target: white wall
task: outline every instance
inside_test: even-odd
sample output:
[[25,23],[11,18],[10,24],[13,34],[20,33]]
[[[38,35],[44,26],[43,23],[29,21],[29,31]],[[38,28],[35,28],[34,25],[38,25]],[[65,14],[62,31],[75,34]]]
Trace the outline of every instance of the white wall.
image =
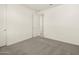
[[59,6],[49,9],[45,11],[40,12],[43,13],[44,13],[44,36],[48,38],[51,38],[52,39],[61,41],[70,43],[74,44],[79,45],[79,5],[63,5]]
[[34,13],[34,12],[23,5],[18,5],[14,4],[16,5],[7,5],[7,45],[9,45],[22,41],[32,37],[32,13]]

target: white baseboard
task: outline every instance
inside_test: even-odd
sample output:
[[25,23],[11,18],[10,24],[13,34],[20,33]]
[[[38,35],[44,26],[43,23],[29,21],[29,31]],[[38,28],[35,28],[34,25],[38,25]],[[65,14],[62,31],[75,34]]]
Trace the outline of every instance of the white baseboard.
[[67,40],[62,39],[64,40],[62,40],[56,37],[52,36],[50,36],[50,37],[46,35],[47,36],[43,36],[46,38],[59,41],[71,44],[76,45],[78,45],[79,47],[79,42],[71,42]]
[[29,35],[18,40],[14,41],[10,42],[12,41],[8,42],[10,41],[7,42],[7,46],[9,46],[20,42],[28,39],[32,38],[32,34],[29,34]]

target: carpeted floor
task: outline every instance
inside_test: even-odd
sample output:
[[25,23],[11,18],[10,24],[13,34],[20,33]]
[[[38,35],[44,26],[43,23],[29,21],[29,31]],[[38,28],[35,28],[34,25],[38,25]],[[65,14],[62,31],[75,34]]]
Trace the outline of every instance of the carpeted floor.
[[49,39],[43,38],[43,39],[39,37],[34,37],[36,38],[32,38],[19,43],[6,47],[1,47],[0,50],[0,55],[79,55],[79,46],[74,45],[62,42]]

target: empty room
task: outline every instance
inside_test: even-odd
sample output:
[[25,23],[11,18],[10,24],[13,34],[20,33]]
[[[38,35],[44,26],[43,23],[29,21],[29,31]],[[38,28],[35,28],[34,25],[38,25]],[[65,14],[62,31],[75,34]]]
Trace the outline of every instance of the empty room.
[[0,4],[0,55],[79,55],[79,4]]

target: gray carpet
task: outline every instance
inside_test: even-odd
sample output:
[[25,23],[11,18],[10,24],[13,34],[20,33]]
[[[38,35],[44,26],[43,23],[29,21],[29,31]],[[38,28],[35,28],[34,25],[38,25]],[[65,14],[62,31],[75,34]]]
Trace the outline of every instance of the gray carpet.
[[1,47],[0,50],[0,55],[79,55],[79,46],[74,45],[62,42],[49,39],[45,38],[43,38],[43,39],[39,37],[34,37],[36,38],[32,38],[19,43],[6,47]]

